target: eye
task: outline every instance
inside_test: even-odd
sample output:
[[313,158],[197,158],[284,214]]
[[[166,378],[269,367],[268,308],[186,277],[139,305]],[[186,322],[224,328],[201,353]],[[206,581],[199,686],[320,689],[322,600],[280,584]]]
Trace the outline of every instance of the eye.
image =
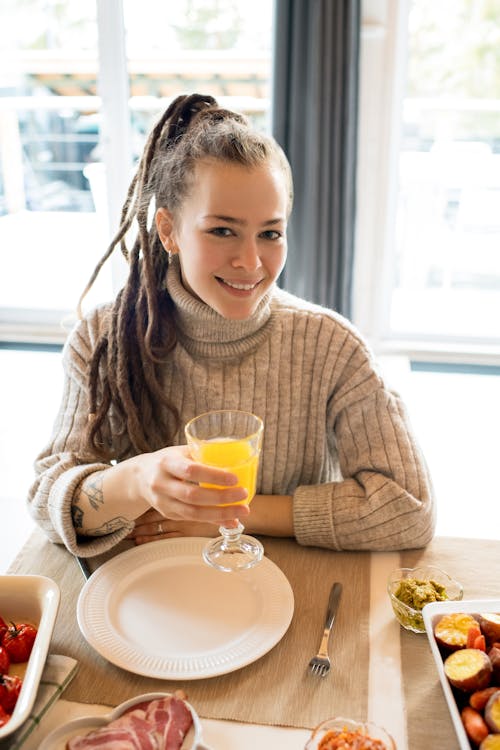
[[264,232],[262,232],[260,236],[264,239],[274,241],[278,240],[283,237],[282,232],[275,230],[268,230]]
[[207,231],[211,234],[218,237],[227,237],[232,235],[232,230],[227,227],[215,227]]

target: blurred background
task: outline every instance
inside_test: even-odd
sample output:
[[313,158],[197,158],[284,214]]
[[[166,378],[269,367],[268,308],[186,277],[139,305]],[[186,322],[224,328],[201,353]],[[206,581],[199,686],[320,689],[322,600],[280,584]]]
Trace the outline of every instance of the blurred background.
[[[499,449],[500,387],[500,0],[362,0],[360,38],[355,247],[351,317],[373,347],[388,378],[403,395],[434,476],[439,503],[439,533],[500,537],[490,517],[500,498],[493,476]],[[211,94],[225,104],[248,115],[261,129],[272,131],[273,57],[276,37],[275,4],[269,0],[181,0],[159,3],[152,0],[3,0],[0,10],[0,471],[1,528],[4,557],[9,558],[10,523],[23,535],[31,526],[23,504],[32,476],[32,461],[47,439],[58,404],[61,382],[60,349],[75,319],[77,299],[111,236],[134,164],[154,119],[177,94],[196,91]],[[118,256],[105,266],[85,306],[110,299],[121,286],[126,269]]]

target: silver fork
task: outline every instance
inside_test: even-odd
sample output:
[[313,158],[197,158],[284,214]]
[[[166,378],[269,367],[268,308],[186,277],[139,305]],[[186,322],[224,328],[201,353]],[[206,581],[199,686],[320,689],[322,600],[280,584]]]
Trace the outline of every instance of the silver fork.
[[328,645],[330,636],[339,606],[342,590],[342,584],[336,581],[332,586],[330,593],[323,635],[319,649],[318,654],[311,659],[309,663],[309,667],[312,674],[324,677],[329,673],[331,666],[331,662],[328,653]]

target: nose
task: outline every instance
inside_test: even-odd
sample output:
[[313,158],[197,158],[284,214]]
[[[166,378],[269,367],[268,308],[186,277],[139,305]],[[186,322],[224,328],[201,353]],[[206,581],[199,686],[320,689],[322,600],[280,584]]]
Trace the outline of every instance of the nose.
[[259,268],[262,264],[257,240],[254,237],[244,238],[238,248],[238,251],[232,259],[232,266],[235,268],[241,268],[248,271],[253,271]]

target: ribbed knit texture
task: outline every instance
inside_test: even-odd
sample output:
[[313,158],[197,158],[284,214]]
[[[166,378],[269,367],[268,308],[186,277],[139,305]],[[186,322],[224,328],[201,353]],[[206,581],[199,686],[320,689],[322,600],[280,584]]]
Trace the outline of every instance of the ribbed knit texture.
[[[262,301],[253,317],[243,321],[229,321],[187,292],[181,283],[177,261],[169,267],[167,287],[176,305],[177,344],[164,368],[163,381],[166,396],[178,406],[183,424],[196,415],[211,409],[232,408],[254,412],[265,420],[264,440],[259,470],[258,493],[293,495],[294,533],[299,543],[339,549],[398,549],[423,546],[434,536],[435,512],[430,479],[400,398],[386,387],[377,370],[369,349],[351,324],[336,313],[303,301],[276,288]],[[107,550],[130,532],[132,524],[108,536],[91,539],[76,537],[71,518],[71,501],[76,488],[86,476],[107,466],[98,460],[79,465],[75,455],[89,413],[84,378],[85,365],[103,327],[108,324],[108,306],[93,310],[73,331],[64,349],[65,386],[61,405],[49,444],[36,461],[37,478],[29,494],[31,514],[53,541],[64,543],[74,554],[93,555]],[[118,455],[126,447],[126,435],[116,447]],[[173,443],[185,443],[182,427]]]

